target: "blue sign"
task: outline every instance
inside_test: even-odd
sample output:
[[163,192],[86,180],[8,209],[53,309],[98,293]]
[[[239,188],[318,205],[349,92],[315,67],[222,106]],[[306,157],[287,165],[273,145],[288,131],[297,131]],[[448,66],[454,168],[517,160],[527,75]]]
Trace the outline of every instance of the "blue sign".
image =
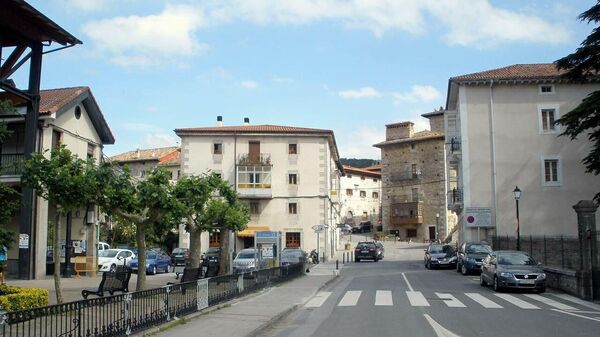
[[262,232],[255,232],[255,237],[258,238],[277,238],[278,236],[278,232],[264,231]]

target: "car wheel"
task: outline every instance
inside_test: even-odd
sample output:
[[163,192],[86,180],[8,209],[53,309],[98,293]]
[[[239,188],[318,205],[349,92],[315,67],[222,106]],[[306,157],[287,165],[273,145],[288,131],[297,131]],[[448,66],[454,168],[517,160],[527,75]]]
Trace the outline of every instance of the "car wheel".
[[109,272],[116,272],[116,268],[117,270],[116,264],[112,264],[110,267]]
[[427,261],[426,267],[427,269],[431,269],[431,262],[429,261]]
[[152,273],[152,275],[156,275],[157,273],[157,268],[155,264],[152,269],[151,275]]
[[494,291],[499,292],[502,290],[501,285],[500,287],[499,282],[497,276],[494,276],[494,284],[493,282]]
[[463,264],[461,267],[461,274],[464,275],[468,275],[469,273],[469,271],[465,265]]
[[378,257],[374,258],[374,262],[378,262],[380,260],[377,258]]
[[483,287],[487,286],[486,282],[483,276],[483,273],[481,273],[480,276],[480,285]]

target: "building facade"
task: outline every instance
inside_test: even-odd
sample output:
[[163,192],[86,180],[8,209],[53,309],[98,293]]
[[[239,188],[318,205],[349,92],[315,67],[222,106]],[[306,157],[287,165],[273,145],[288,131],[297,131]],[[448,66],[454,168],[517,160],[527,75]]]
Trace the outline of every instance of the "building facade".
[[[114,137],[89,87],[60,88],[40,91],[40,116],[39,120],[40,136],[37,142],[37,152],[46,153],[63,145],[79,158],[92,158],[98,162],[102,159],[104,145],[114,144]],[[0,121],[5,122],[12,133],[10,137],[0,144],[0,165],[4,167],[0,175],[0,182],[13,186],[16,190],[21,191],[20,170],[14,164],[24,159],[23,139],[24,135],[24,108],[16,100],[17,112],[14,114],[0,113]],[[51,233],[49,223],[55,221],[57,213],[54,205],[41,197],[37,197],[33,212],[33,221],[34,235],[30,236],[32,258],[34,269],[33,277],[37,279],[45,277],[47,268],[47,262],[50,261]],[[97,241],[98,213],[96,207],[89,209],[81,209],[72,213],[72,237],[73,243],[72,256],[95,256],[96,252],[95,246]],[[19,261],[19,246],[15,245],[8,253],[9,275],[15,275]],[[15,215],[7,229],[18,234],[21,215]],[[66,239],[66,231],[58,234],[63,243]],[[62,229],[66,229],[66,218],[63,217]]]
[[[220,116],[216,127],[186,128],[174,130],[181,139],[181,169],[183,175],[199,175],[214,171],[236,188],[240,198],[246,202],[250,211],[251,219],[246,230],[236,233],[235,250],[254,246],[253,238],[256,231],[281,231],[283,247],[299,247],[307,251],[318,248],[320,252],[326,252],[325,256],[332,256],[339,239],[339,232],[336,225],[340,222],[339,197],[340,177],[343,172],[333,132],[328,130],[269,125],[250,125],[247,118],[243,126],[223,126]],[[328,229],[317,236],[312,227],[319,224],[328,225]],[[202,241],[203,248],[210,244],[208,234]]]
[[378,226],[381,215],[381,173],[374,170],[344,166],[344,176],[341,177],[340,183],[341,187],[340,194],[340,200],[342,219],[343,223],[355,226],[364,221],[370,221],[374,227]]
[[445,151],[443,130],[443,112],[437,112],[423,115],[430,120],[431,131],[414,132],[413,122],[403,122],[386,125],[386,141],[374,145],[382,150],[382,220],[384,232],[397,235],[403,240],[431,241],[444,239],[448,231],[446,217]]
[[157,167],[161,167],[165,169],[170,173],[172,181],[176,181],[181,175],[180,166],[180,153],[181,151],[179,147],[163,147],[165,148],[138,149],[113,156],[109,160],[122,166],[127,166],[129,169],[132,177],[139,179],[143,179],[149,171]]
[[445,119],[448,177],[448,208],[458,215],[460,240],[489,240],[492,235],[517,236],[516,205],[513,191],[517,185],[522,192],[519,202],[520,208],[520,235],[577,235],[576,219],[572,206],[581,200],[591,200],[598,191],[600,177],[586,173],[581,161],[590,151],[591,145],[585,134],[574,140],[560,135],[562,127],[553,123],[574,108],[590,93],[600,88],[597,82],[571,83],[561,78],[561,74],[553,64],[523,64],[450,78]]

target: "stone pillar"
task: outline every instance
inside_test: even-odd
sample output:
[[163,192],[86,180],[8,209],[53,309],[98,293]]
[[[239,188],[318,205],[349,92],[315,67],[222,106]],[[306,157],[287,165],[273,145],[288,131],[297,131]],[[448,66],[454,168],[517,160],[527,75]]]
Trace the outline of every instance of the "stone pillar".
[[578,226],[578,232],[581,256],[581,270],[578,276],[578,291],[581,297],[587,300],[591,300],[600,297],[600,290],[600,267],[598,259],[598,250],[596,236],[596,232],[595,213],[598,207],[592,200],[582,200],[572,207],[577,214]]

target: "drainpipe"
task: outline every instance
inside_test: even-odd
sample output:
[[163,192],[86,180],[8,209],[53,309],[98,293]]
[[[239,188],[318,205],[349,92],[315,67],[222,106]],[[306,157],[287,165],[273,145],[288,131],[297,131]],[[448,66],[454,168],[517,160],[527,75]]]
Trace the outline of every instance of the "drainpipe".
[[493,87],[494,83],[492,79],[490,82],[489,93],[490,106],[489,113],[490,142],[491,156],[491,165],[492,163],[491,172],[491,183],[492,191],[491,195],[492,199],[492,211],[491,217],[493,227],[497,234],[496,224],[497,216],[497,177],[496,158],[495,137],[494,114]]

